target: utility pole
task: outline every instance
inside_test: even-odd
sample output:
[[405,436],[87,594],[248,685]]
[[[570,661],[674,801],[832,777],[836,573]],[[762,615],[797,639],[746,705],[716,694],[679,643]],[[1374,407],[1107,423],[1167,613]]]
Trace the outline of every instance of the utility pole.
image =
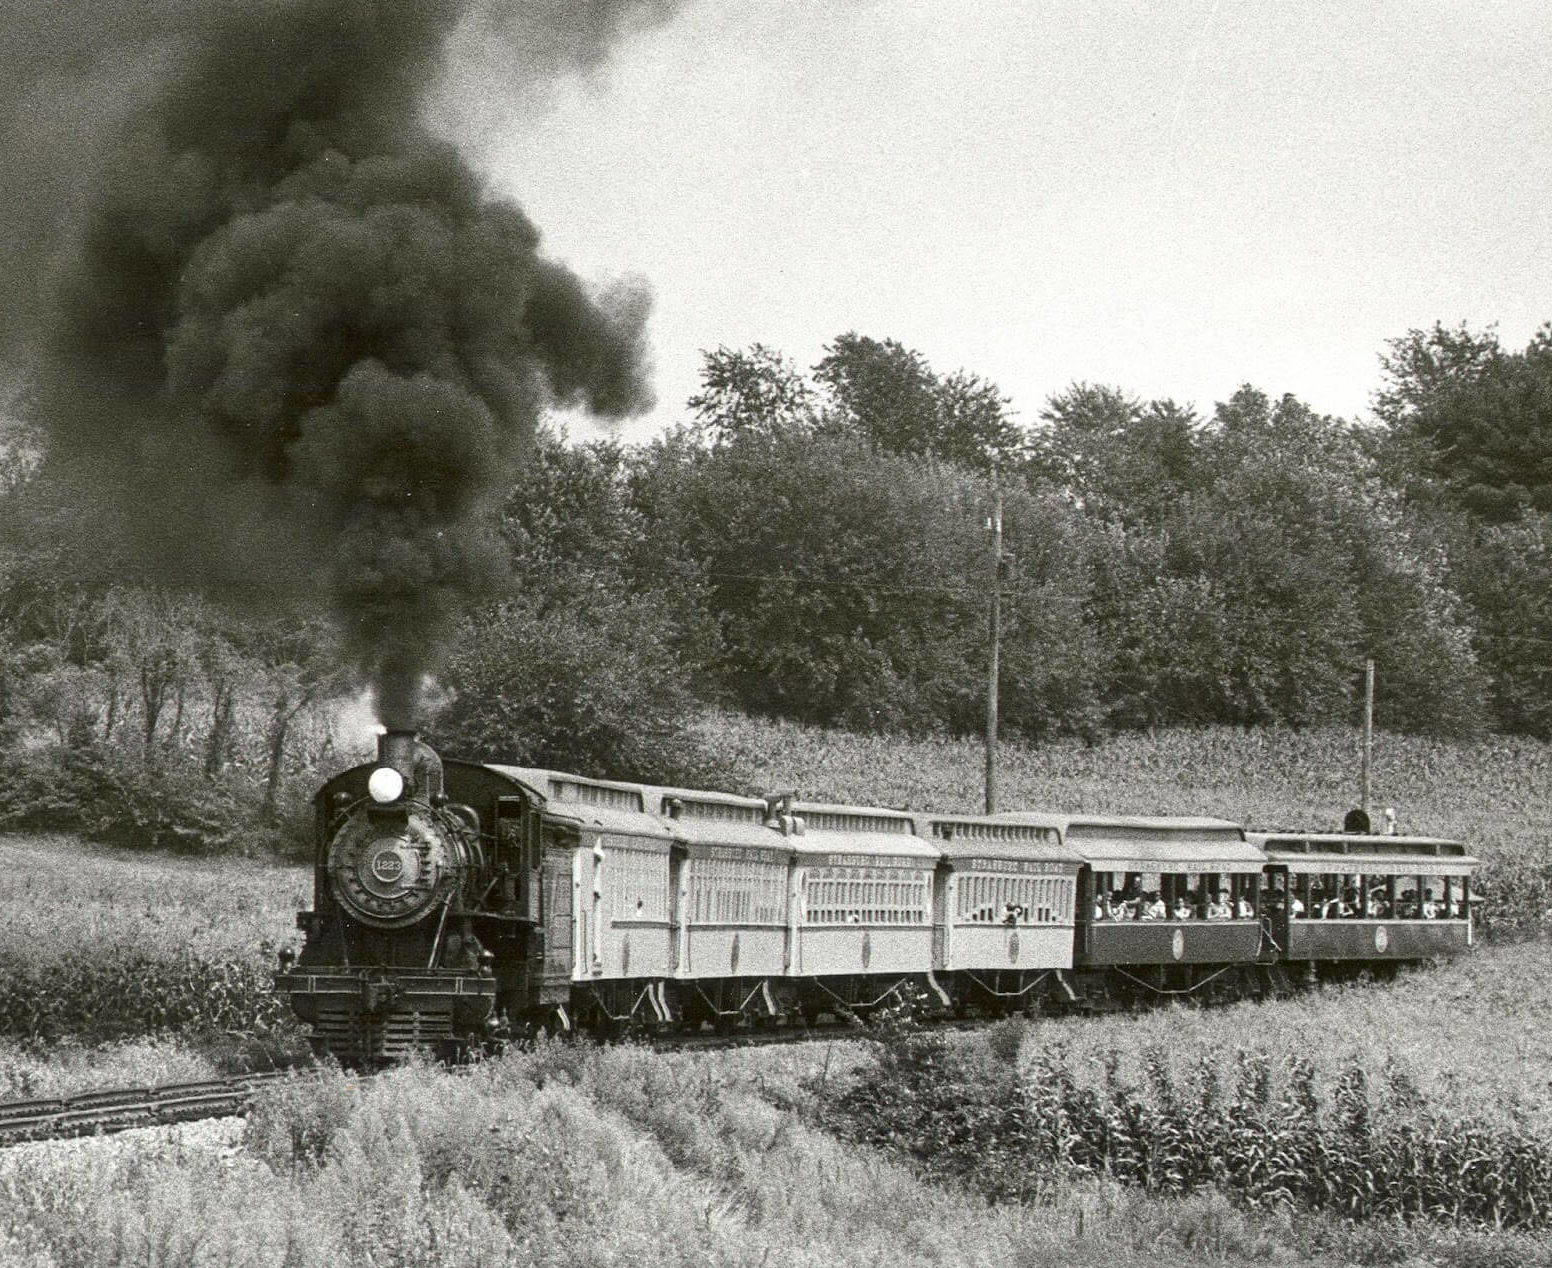
[[1375,666],[1373,658],[1368,658],[1366,662],[1362,763],[1361,768],[1361,808],[1366,816],[1370,811],[1370,776],[1372,757],[1373,710],[1375,686]]
[[1000,597],[1003,563],[1002,539],[1003,531],[1003,505],[1000,485],[996,488],[994,513],[988,525],[992,538],[992,565],[991,578],[989,671],[988,675],[984,780],[985,812],[990,815],[996,812],[997,788],[997,755],[999,663],[1000,655]]

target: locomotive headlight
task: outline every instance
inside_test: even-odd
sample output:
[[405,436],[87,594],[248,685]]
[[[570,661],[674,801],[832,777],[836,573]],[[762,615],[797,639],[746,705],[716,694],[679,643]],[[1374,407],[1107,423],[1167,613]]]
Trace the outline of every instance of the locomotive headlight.
[[368,793],[375,802],[386,805],[398,800],[404,791],[404,781],[402,775],[392,767],[384,766],[373,770],[368,781]]

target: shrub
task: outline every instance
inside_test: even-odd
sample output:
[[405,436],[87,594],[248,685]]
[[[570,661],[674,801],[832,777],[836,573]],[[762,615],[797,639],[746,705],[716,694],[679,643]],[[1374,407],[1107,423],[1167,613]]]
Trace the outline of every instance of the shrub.
[[821,1123],[847,1140],[895,1150],[911,1158],[932,1179],[967,1185],[989,1202],[1031,1200],[1043,1192],[1050,1171],[1029,1167],[1032,1160],[1024,1141],[1031,1124],[1012,1062],[996,1060],[989,1049],[953,1045],[939,1034],[905,1028],[884,1032],[877,1046],[874,1067],[857,1076],[839,1097],[818,1100]]
[[302,858],[310,847],[310,817],[300,803],[288,804],[277,818],[262,817],[259,795],[236,778],[211,780],[187,766],[148,767],[139,757],[91,744],[72,747],[51,747],[10,755],[6,779],[0,782],[0,828],[36,832],[74,832],[103,843],[134,849],[199,855],[216,854],[273,855]]
[[437,745],[468,758],[572,770],[589,775],[673,782],[714,782],[718,779],[697,747],[691,725],[696,713],[689,675],[673,648],[669,614],[654,601],[585,589],[545,607],[529,596],[502,602],[470,617],[442,681],[452,696],[427,727]]

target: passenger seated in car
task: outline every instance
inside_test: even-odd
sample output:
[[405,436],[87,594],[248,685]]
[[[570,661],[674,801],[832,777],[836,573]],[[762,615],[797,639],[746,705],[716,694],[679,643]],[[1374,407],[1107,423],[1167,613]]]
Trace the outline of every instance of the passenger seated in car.
[[1341,918],[1352,918],[1361,914],[1361,904],[1359,892],[1355,886],[1349,886],[1343,889],[1337,913]]
[[1224,920],[1232,918],[1232,911],[1228,894],[1224,891],[1219,891],[1207,907],[1206,916],[1207,920]]
[[1133,920],[1137,918],[1138,900],[1135,896],[1129,897],[1122,890],[1116,890],[1112,896],[1111,905],[1112,918],[1119,920]]
[[1002,916],[1002,923],[1010,926],[1017,925],[1024,913],[1024,907],[1020,904],[1010,902],[1004,905]]
[[1389,918],[1391,909],[1387,894],[1383,887],[1376,887],[1370,891],[1369,900],[1369,913],[1372,918]]
[[1254,904],[1247,894],[1242,894],[1238,901],[1236,909],[1237,917],[1241,919],[1249,919],[1254,918],[1255,912]]
[[1289,895],[1289,912],[1291,917],[1296,918],[1304,917],[1305,912],[1305,907],[1303,903],[1296,894]]
[[1193,919],[1195,915],[1195,908],[1185,895],[1179,895],[1176,899],[1172,914],[1174,920],[1186,920]]
[[[1323,888],[1319,881],[1312,881],[1309,890],[1309,914],[1311,919],[1319,919],[1325,915],[1326,897]],[[1299,911],[1294,911],[1295,916],[1303,913]]]
[[1150,892],[1144,895],[1139,905],[1138,920],[1163,920],[1168,918],[1168,911],[1160,895],[1156,892]]

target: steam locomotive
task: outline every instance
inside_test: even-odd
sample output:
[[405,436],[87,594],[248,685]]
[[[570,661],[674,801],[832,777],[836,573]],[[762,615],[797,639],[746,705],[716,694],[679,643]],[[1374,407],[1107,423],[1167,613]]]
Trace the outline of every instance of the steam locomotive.
[[410,731],[383,735],[376,761],[338,774],[316,794],[315,902],[298,916],[302,951],[282,951],[276,982],[321,1050],[353,1065],[391,1062],[418,1048],[448,1051],[502,1036],[582,1029],[600,1034],[750,1026],[863,1015],[907,996],[953,1014],[1125,1007],[1170,997],[1213,998],[1280,991],[1317,978],[1375,971],[1454,952],[1472,943],[1475,859],[1455,840],[1360,833],[1254,833],[1223,819],[1034,814],[934,815],[598,780],[552,771],[445,760]]

